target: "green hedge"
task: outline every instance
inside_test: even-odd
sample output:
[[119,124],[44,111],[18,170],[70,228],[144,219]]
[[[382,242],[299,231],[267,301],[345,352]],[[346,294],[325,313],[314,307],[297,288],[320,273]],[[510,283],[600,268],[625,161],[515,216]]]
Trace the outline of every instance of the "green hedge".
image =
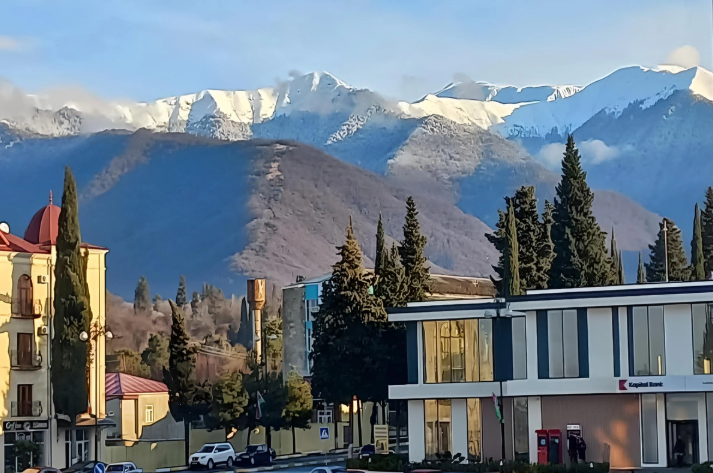
[[352,458],[354,459],[347,459],[347,468],[351,469],[388,472],[404,472],[405,468],[406,460],[405,456],[393,454],[377,454],[364,459]]
[[692,473],[713,473],[713,462],[709,461],[701,464],[696,464],[692,466]]

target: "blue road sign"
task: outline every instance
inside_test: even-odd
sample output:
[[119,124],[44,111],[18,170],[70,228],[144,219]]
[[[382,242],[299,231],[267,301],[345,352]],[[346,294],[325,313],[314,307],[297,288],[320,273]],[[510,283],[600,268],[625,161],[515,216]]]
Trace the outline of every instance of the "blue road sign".
[[325,440],[329,439],[329,427],[320,427],[320,438],[321,440]]
[[105,473],[105,465],[102,463],[97,463],[94,468],[94,473]]

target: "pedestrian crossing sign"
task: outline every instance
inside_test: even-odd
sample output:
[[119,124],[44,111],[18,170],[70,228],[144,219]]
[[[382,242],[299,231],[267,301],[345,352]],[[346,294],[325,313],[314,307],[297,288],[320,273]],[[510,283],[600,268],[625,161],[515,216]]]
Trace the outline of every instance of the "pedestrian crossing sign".
[[328,440],[329,438],[329,427],[320,427],[320,440]]

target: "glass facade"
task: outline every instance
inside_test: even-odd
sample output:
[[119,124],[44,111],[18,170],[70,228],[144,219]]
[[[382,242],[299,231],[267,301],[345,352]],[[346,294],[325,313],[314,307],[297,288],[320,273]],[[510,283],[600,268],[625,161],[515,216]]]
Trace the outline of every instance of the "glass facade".
[[513,399],[513,435],[514,459],[517,461],[529,462],[529,442],[528,419],[528,401],[527,397],[517,397]]
[[638,376],[665,375],[665,346],[664,323],[664,311],[663,306],[641,306],[632,308],[630,321],[631,337],[631,344],[630,348],[633,361],[633,370],[632,375]]
[[482,449],[482,430],[481,407],[480,399],[476,398],[468,398],[467,402],[468,456],[468,461],[481,461]]
[[451,403],[449,399],[443,399],[439,400],[424,400],[425,416],[425,453],[427,458],[435,458],[436,454],[443,454],[447,452],[452,452]]
[[492,319],[470,319],[466,320],[436,321],[423,321],[424,371],[424,382],[430,383],[469,382],[490,381],[494,380],[493,347],[493,336]]
[[711,317],[712,313],[711,304],[692,304],[693,344],[694,374],[711,374],[711,361],[713,358],[713,321]]
[[527,379],[527,353],[526,330],[526,321],[525,317],[514,317],[512,320],[512,333],[513,355],[513,379]]
[[658,463],[658,439],[657,416],[657,394],[641,394],[641,414],[642,456],[642,460],[644,464],[653,464]]
[[578,319],[576,310],[553,310],[547,312],[548,365],[549,369],[549,378],[568,378],[579,377]]

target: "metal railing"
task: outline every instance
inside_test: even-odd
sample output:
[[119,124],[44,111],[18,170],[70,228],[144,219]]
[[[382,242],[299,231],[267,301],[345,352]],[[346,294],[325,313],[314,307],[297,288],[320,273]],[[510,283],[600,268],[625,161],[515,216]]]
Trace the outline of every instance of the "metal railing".
[[11,367],[15,369],[33,370],[40,369],[42,365],[42,357],[33,351],[26,352],[26,351],[11,350]]
[[41,401],[11,401],[11,417],[37,417],[41,416],[43,411]]

